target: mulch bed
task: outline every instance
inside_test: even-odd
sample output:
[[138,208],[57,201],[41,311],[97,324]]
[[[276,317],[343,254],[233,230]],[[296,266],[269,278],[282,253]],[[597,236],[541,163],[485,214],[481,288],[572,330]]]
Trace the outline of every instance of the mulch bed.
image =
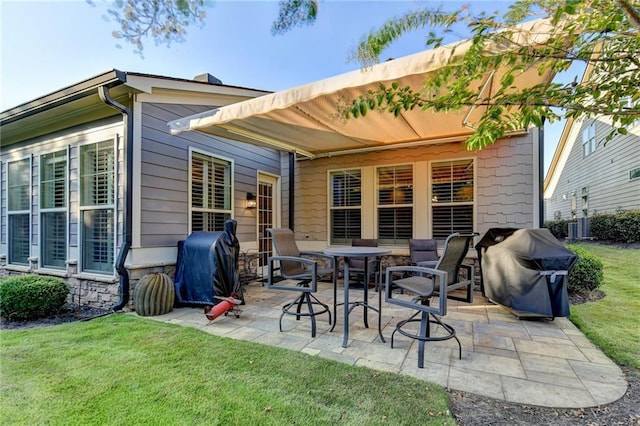
[[629,386],[625,395],[617,401],[603,406],[577,409],[566,409],[550,408],[511,403],[464,392],[447,390],[450,399],[452,412],[458,424],[466,426],[503,425],[556,425],[560,426],[571,425],[603,426],[622,425],[640,425],[640,372],[623,368]]

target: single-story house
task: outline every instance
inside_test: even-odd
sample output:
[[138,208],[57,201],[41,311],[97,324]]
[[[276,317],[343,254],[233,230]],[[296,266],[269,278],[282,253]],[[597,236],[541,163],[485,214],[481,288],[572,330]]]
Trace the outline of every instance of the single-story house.
[[269,92],[224,84],[206,73],[191,80],[112,70],[0,113],[1,146],[0,165],[0,264],[2,273],[33,273],[64,277],[72,286],[72,300],[107,308],[127,305],[129,285],[150,271],[163,271],[172,275],[177,255],[177,242],[198,230],[219,230],[226,218],[233,217],[238,221],[238,237],[244,241],[256,241],[257,210],[247,208],[247,194],[255,194],[264,186],[280,187],[282,154],[277,150],[196,133],[172,136],[166,124],[169,120],[263,95]]
[[[62,276],[74,285],[74,299],[119,310],[129,302],[129,286],[149,271],[174,272],[178,242],[197,230],[220,230],[226,218],[237,219],[241,252],[258,254],[257,261],[263,265],[271,247],[263,229],[282,226],[292,228],[302,249],[322,251],[326,246],[350,244],[352,238],[375,238],[397,256],[407,256],[409,238],[435,238],[442,241],[452,232],[484,232],[493,227],[539,228],[543,221],[543,132],[535,127],[513,132],[482,151],[468,151],[464,143],[483,107],[475,105],[463,112],[431,113],[416,110],[403,113],[397,118],[374,111],[363,118],[345,121],[337,117],[337,106],[386,81],[419,87],[429,74],[469,48],[465,41],[276,93],[225,85],[207,74],[196,81],[112,71],[0,113],[2,137],[1,184],[0,273],[38,273]],[[551,70],[542,75],[532,68],[518,75],[513,85],[522,86],[552,79]],[[500,77],[500,69],[479,83],[483,91],[495,90],[492,82]],[[533,22],[529,27],[534,35],[546,33]]]

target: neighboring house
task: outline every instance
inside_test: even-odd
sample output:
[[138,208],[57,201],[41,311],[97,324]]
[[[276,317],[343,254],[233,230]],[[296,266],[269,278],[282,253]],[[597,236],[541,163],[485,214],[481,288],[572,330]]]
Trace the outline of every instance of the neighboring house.
[[264,189],[280,184],[281,154],[276,150],[196,133],[172,136],[166,124],[169,120],[262,95],[265,91],[225,85],[207,73],[190,80],[112,70],[0,113],[1,148],[0,163],[0,225],[0,273],[36,273],[63,277],[73,286],[72,299],[103,307],[122,306],[129,300],[119,300],[132,283],[149,271],[166,271],[172,275],[177,255],[177,242],[197,230],[221,230],[225,219],[231,216],[238,221],[238,237],[241,242],[256,242],[256,209],[246,209],[247,194],[265,193]]
[[577,234],[571,238],[589,238],[588,218],[599,213],[615,213],[619,211],[640,209],[640,120],[636,120],[634,124],[627,129],[628,135],[619,135],[605,143],[605,137],[612,129],[610,124],[604,118],[575,121],[571,119],[566,123],[544,182],[545,220],[555,220],[578,219]]

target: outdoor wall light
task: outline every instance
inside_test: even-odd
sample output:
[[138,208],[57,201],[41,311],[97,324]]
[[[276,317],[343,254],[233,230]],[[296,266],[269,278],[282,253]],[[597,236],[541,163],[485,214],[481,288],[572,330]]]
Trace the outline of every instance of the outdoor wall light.
[[257,201],[256,196],[254,193],[248,192],[246,195],[246,208],[249,209],[255,209],[257,206]]

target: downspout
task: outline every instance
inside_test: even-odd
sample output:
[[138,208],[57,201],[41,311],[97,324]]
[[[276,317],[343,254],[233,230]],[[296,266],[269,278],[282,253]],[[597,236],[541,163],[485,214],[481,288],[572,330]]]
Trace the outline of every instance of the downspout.
[[296,154],[292,152],[289,152],[289,229],[294,230],[294,213],[295,211],[294,206],[295,202],[294,189],[295,188],[294,181],[295,157]]
[[543,125],[538,128],[538,151],[539,159],[538,163],[539,171],[539,183],[538,187],[539,207],[539,222],[538,227],[541,228],[544,226],[544,214],[545,210],[544,199],[544,118],[543,120]]
[[129,275],[127,270],[124,265],[132,243],[132,192],[133,186],[132,182],[133,166],[133,137],[132,114],[131,110],[113,99],[110,95],[107,86],[99,86],[98,91],[100,99],[107,105],[121,112],[125,129],[124,148],[125,156],[124,161],[125,165],[124,184],[124,210],[123,241],[120,247],[115,267],[119,275],[119,291],[120,299],[111,309],[115,311],[121,310],[129,301],[130,286]]

